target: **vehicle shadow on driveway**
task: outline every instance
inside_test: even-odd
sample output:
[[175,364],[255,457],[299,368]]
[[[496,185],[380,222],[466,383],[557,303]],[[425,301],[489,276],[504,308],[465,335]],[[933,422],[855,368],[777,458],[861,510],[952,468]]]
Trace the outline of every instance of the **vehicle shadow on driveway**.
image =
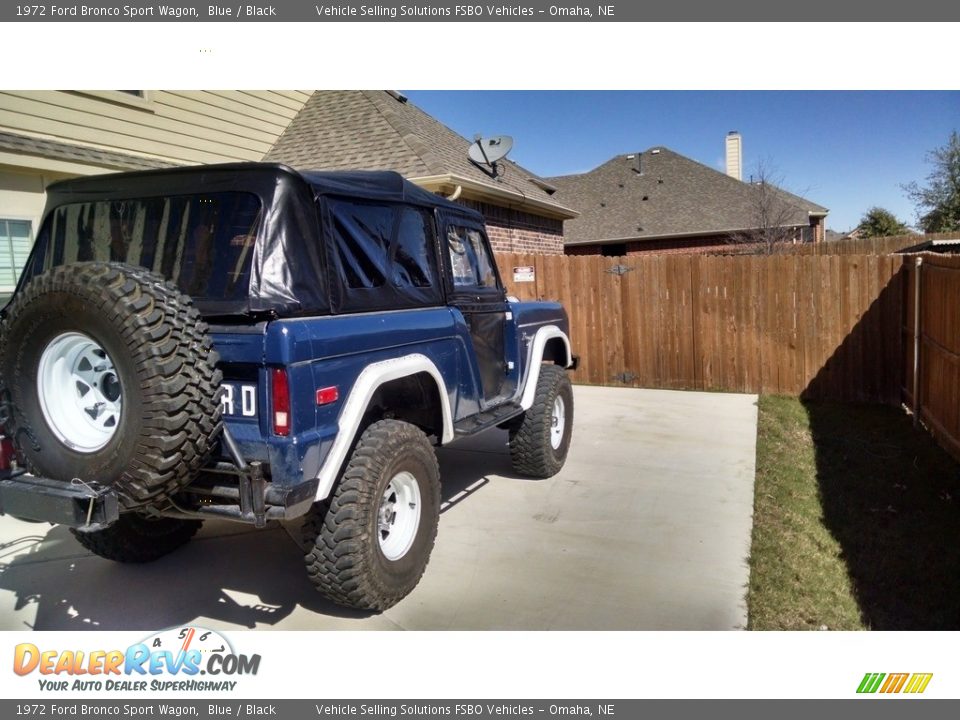
[[[86,553],[66,527],[19,524],[25,531],[0,546],[0,589],[15,593],[15,611],[36,605],[35,622],[16,628],[7,621],[3,629],[90,630],[155,629],[205,621],[250,628],[274,626],[299,608],[324,616],[324,627],[341,619],[343,627],[357,627],[351,620],[371,619],[370,627],[390,627],[388,619],[377,620],[377,614],[345,609],[324,599],[306,578],[301,555],[291,537],[298,536],[300,524],[292,523],[288,532],[278,525],[259,531],[224,521],[208,521],[200,534],[183,548],[154,562],[141,565],[116,563]],[[510,473],[509,455],[500,441],[455,447],[438,452],[443,480],[441,513],[467,501],[489,483],[488,473]]]
[[283,529],[276,526],[262,531],[237,530],[220,522],[205,528],[204,533],[183,548],[155,562],[139,565],[116,563],[86,554],[67,529],[59,525],[50,529],[31,553],[20,555],[7,565],[0,565],[0,589],[16,592],[16,610],[36,604],[34,630],[106,630],[166,628],[206,619],[253,629],[258,625],[274,625],[300,606],[317,613],[350,618],[364,618],[366,614],[347,610],[328,602],[308,583],[297,548]]

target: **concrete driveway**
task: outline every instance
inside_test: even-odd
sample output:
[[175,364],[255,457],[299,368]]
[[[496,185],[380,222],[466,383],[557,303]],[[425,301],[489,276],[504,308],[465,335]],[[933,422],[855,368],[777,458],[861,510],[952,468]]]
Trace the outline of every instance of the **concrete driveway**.
[[735,629],[746,626],[745,598],[752,519],[757,409],[756,396],[589,387],[575,388],[576,415],[573,446],[565,470],[550,480],[526,480],[511,472],[505,433],[497,429],[439,451],[445,502],[436,547],[423,581],[408,598],[380,616],[339,609],[319,596],[305,578],[293,528],[274,527],[258,532],[227,522],[208,522],[195,540],[179,551],[150,565],[124,566],[92,556],[80,547],[65,528],[0,518],[0,630],[156,629],[195,622],[210,628],[326,629],[520,629],[534,630]]

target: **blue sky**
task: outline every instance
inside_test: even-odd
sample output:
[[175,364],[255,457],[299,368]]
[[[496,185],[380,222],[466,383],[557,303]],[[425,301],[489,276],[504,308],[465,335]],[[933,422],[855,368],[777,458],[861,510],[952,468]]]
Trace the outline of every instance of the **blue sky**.
[[662,145],[722,171],[725,133],[735,129],[743,136],[744,176],[754,173],[758,160],[768,163],[782,179],[783,186],[829,208],[828,227],[845,231],[855,226],[868,206],[883,206],[911,225],[917,220],[913,206],[899,186],[912,180],[924,181],[930,169],[925,160],[926,152],[945,143],[951,130],[960,130],[960,92],[736,91],[612,91],[404,91],[410,100],[464,136],[472,138],[475,133],[513,135],[516,145],[510,157],[543,177],[587,171],[615,155]]

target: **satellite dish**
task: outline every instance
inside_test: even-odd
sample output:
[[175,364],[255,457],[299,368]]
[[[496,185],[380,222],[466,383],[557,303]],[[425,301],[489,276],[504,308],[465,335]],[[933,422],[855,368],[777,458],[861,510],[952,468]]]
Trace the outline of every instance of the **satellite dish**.
[[[468,153],[469,159],[482,169],[495,177],[497,176],[497,162],[505,157],[513,147],[513,140],[511,136],[501,135],[486,138],[479,136],[475,136],[474,142],[470,145]],[[490,170],[486,170],[483,166],[488,166]]]

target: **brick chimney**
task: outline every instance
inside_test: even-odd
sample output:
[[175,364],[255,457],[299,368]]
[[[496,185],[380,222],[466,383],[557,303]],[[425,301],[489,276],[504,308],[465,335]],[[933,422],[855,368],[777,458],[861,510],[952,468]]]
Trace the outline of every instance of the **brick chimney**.
[[726,174],[731,177],[742,182],[742,142],[741,135],[736,131],[730,131],[726,137]]

